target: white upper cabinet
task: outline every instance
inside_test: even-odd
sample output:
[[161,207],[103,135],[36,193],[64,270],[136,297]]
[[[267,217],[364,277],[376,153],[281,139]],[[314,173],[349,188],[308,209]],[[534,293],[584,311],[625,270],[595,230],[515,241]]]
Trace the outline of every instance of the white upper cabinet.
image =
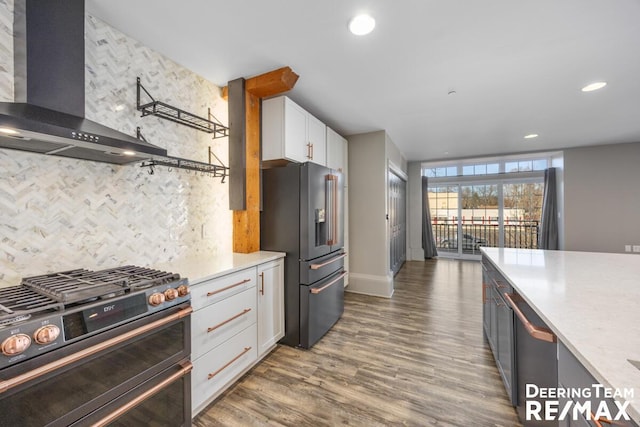
[[346,166],[345,155],[347,140],[327,126],[327,134],[326,138],[327,144],[327,167],[334,169],[346,174]]
[[262,101],[262,160],[266,161],[283,159],[300,163],[310,161],[326,166],[326,126],[320,121],[294,102],[285,96],[275,97]]

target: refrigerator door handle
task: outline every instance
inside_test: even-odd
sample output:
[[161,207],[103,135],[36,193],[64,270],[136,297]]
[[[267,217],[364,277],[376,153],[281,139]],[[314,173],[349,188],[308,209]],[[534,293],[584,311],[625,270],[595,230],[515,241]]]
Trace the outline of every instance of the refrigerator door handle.
[[330,225],[329,229],[330,237],[327,242],[328,245],[333,245],[337,243],[338,237],[338,180],[338,176],[332,174],[328,174],[326,178],[328,182],[331,196],[327,197],[330,205],[330,214],[328,215],[331,219],[330,220]]
[[316,270],[330,264],[335,262],[347,256],[347,252],[344,252],[333,258],[328,261],[318,264],[312,264],[308,267],[313,270]]
[[318,294],[336,283],[342,279],[347,275],[347,271],[342,271],[342,273],[337,277],[333,280],[325,285],[319,288],[314,288],[310,290],[310,293],[314,294]]

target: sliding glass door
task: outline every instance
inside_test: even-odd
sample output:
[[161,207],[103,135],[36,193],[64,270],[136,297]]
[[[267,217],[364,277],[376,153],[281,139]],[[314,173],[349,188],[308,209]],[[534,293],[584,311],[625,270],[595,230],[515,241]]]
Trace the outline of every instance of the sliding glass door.
[[480,254],[480,246],[495,247],[537,248],[539,224],[542,204],[543,185],[542,181],[529,179],[525,181],[498,182],[484,182],[430,186],[428,194],[432,226],[438,252],[442,256],[477,258]]

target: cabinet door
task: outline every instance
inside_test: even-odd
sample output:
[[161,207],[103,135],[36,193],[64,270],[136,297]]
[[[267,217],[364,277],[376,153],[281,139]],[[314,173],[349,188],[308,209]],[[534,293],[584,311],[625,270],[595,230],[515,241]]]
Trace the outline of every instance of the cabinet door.
[[332,129],[327,127],[327,135],[326,139],[327,143],[327,167],[343,173],[346,171],[345,166],[345,159],[344,159],[346,140]]
[[308,142],[310,144],[310,161],[325,166],[327,165],[326,156],[326,125],[313,116],[308,113],[307,132]]
[[311,150],[308,144],[310,143],[307,137],[307,112],[289,99],[285,97],[284,112],[284,158],[298,162],[304,162],[309,160]]
[[514,316],[513,312],[503,299],[497,294],[496,318],[497,316],[497,330],[495,334],[497,347],[496,358],[498,367],[510,399],[513,404],[517,404],[515,391],[513,382],[514,378],[513,372],[515,348],[513,336]]
[[258,299],[258,355],[261,356],[272,348],[284,335],[284,277],[283,260],[278,260],[258,266],[258,283],[257,287]]

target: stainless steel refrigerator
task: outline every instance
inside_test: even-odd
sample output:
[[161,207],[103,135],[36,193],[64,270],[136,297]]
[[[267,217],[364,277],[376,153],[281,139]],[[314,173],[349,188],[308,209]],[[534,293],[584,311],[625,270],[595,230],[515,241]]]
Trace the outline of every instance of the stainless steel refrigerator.
[[341,316],[344,309],[344,259],[346,255],[343,248],[344,237],[343,216],[344,197],[343,192],[343,178],[340,172],[310,162],[301,164],[291,163],[285,166],[268,169],[262,171],[261,249],[285,252],[285,335],[281,342],[288,345],[309,348],[325,335]]

